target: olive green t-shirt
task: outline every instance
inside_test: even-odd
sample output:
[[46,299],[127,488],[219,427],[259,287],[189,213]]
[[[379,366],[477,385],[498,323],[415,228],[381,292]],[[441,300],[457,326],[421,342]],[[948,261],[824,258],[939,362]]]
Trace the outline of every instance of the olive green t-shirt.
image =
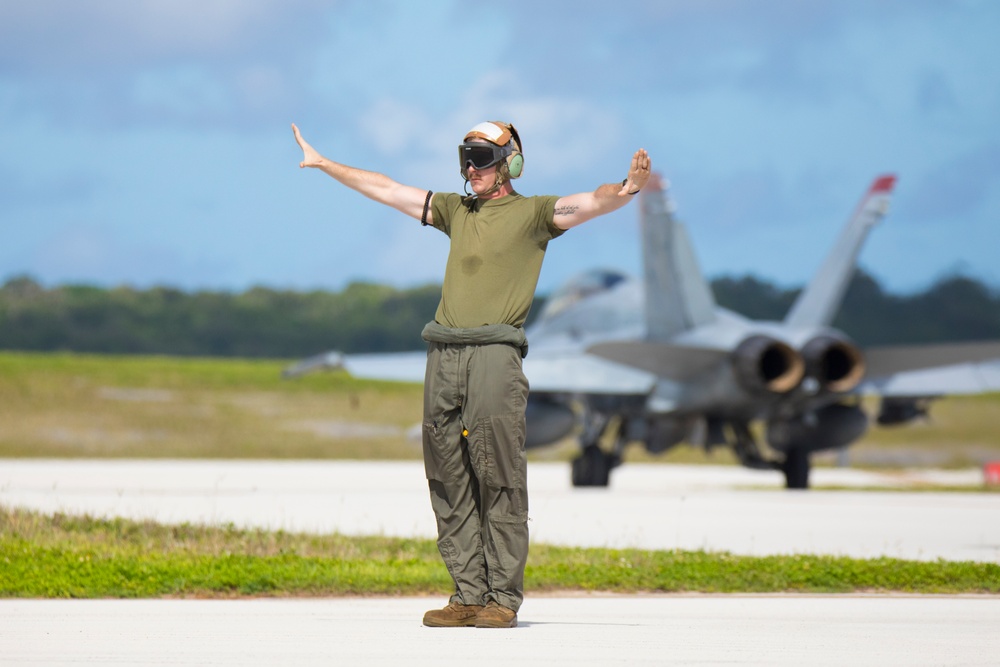
[[557,196],[524,197],[515,193],[497,199],[464,201],[463,195],[435,193],[432,199],[433,225],[448,235],[451,241],[441,298],[435,317],[437,323],[454,328],[472,328],[493,324],[523,325],[530,308],[548,241],[564,233],[552,223]]

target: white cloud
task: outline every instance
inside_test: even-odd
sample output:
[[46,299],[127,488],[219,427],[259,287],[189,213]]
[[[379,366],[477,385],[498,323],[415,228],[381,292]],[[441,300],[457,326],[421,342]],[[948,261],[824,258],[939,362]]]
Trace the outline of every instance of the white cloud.
[[362,134],[388,157],[401,160],[400,172],[404,174],[452,174],[457,172],[455,149],[465,132],[474,125],[485,120],[501,120],[514,123],[524,143],[526,170],[539,180],[551,180],[557,177],[587,175],[596,180],[587,182],[583,187],[595,187],[607,178],[608,173],[626,172],[632,149],[622,150],[622,121],[612,112],[595,105],[584,98],[569,98],[550,95],[535,96],[515,90],[510,84],[507,73],[497,70],[480,77],[457,101],[456,109],[438,118],[418,105],[391,98],[382,98],[362,114],[359,121]]
[[430,121],[427,115],[415,105],[392,98],[383,97],[377,100],[359,119],[360,128],[364,136],[381,152],[390,156],[401,156],[414,154],[415,149],[424,149]]
[[124,2],[117,0],[41,0],[37,2],[13,2],[0,4],[0,42],[8,45],[0,48],[0,54],[19,61],[72,70],[82,64],[104,63],[129,68],[150,57],[205,55],[248,50],[278,24],[287,23],[299,13],[329,6],[319,0],[131,0]]
[[325,20],[332,6],[319,0],[87,0],[41,0],[37,2],[0,3],[0,89],[13,103],[7,107],[23,118],[41,118],[53,124],[74,123],[101,129],[140,125],[199,126],[211,123],[245,127],[287,115],[290,107],[304,98],[300,69],[312,54],[310,46],[322,40],[328,28]]

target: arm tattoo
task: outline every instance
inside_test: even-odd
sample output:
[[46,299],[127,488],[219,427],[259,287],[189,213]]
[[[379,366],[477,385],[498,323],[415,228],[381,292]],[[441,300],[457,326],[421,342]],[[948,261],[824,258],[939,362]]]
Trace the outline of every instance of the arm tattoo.
[[567,215],[571,215],[577,211],[580,207],[576,205],[564,205],[559,207],[555,208],[554,212],[554,216]]

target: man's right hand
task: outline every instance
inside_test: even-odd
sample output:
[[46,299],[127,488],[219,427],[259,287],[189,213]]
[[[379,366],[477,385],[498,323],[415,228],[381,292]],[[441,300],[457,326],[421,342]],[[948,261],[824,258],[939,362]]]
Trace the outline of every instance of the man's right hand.
[[304,140],[297,126],[294,123],[291,125],[295,139],[299,146],[303,151],[303,159],[300,163],[300,168],[307,168],[305,167],[317,168],[322,166],[324,159],[309,143]]

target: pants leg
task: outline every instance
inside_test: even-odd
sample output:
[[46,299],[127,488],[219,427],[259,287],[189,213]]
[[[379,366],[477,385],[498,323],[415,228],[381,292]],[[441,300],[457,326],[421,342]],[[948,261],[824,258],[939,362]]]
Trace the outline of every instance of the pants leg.
[[465,367],[470,351],[466,346],[431,343],[428,349],[428,360],[424,389],[423,447],[426,474],[438,531],[438,549],[455,585],[451,601],[472,605],[484,604],[488,587],[480,521],[480,485],[471,462],[467,445],[462,433],[464,427],[461,413],[467,377]]
[[469,387],[463,410],[463,419],[469,431],[467,440],[470,460],[479,480],[479,516],[486,567],[488,590],[485,601],[492,600],[517,612],[523,600],[523,581],[529,545],[528,526],[527,468],[525,448],[525,413],[528,391],[528,383],[521,369],[520,350],[509,345],[497,344],[474,347],[469,364]]

